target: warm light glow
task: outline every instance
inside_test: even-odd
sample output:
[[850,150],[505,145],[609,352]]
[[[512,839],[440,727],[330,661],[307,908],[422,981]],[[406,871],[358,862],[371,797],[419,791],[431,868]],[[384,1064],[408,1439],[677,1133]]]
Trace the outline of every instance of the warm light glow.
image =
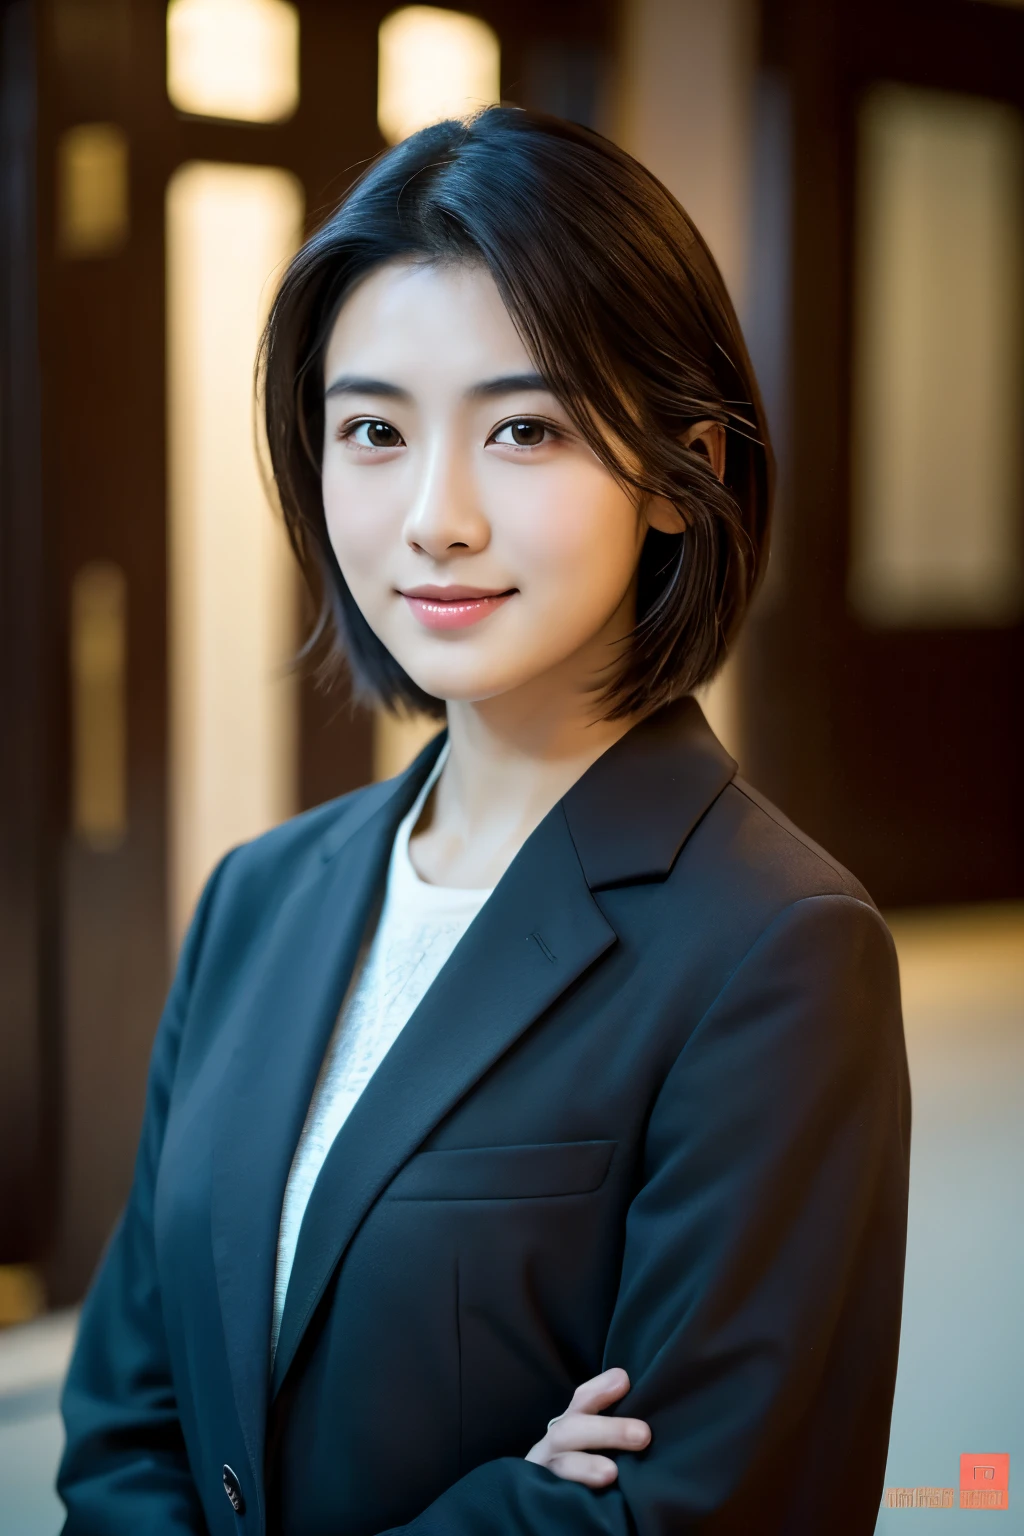
[[72,258],[108,256],[120,250],[128,238],[129,218],[128,142],[123,130],[114,123],[81,123],[65,131],[59,139],[57,157],[57,241],[60,255]]
[[988,626],[1012,623],[1024,613],[1024,550],[1019,511],[1024,482],[1021,429],[1024,412],[1024,352],[1021,335],[1024,295],[1024,125],[1019,113],[1003,103],[889,84],[875,88],[861,109],[858,205],[857,300],[851,600],[865,622],[892,627]]
[[108,850],[118,846],[127,833],[126,618],[126,583],[123,569],[109,561],[92,561],[78,570],[72,580],[70,626],[70,668],[72,691],[72,821],[76,837],[93,849]]
[[426,125],[449,117],[463,117],[500,99],[500,53],[497,35],[479,18],[430,6],[407,6],[389,15],[379,28],[378,92],[378,122],[383,136],[394,144]]
[[295,6],[283,0],[171,0],[167,10],[167,93],[174,107],[187,114],[253,122],[277,122],[292,116],[299,101],[299,17]]
[[167,198],[169,513],[169,654],[171,710],[170,789],[171,909],[174,937],[180,938],[205,877],[224,850],[262,832],[297,809],[297,683],[288,665],[296,644],[295,576],[280,517],[267,504],[254,446],[253,365],[259,331],[282,263],[298,244],[304,196],[294,177],[281,169],[196,163],[180,167],[169,184]]

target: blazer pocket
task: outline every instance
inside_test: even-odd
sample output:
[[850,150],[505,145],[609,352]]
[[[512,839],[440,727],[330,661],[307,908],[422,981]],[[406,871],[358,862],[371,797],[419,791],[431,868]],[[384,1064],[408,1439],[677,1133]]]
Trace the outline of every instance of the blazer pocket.
[[589,1193],[599,1188],[605,1179],[616,1143],[612,1141],[591,1141],[430,1151],[417,1154],[397,1175],[388,1194],[395,1200],[514,1200]]

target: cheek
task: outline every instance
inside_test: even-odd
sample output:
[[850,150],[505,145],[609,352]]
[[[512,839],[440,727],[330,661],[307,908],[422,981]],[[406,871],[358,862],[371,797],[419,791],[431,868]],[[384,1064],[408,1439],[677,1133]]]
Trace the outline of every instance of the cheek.
[[603,471],[575,465],[572,473],[552,476],[531,495],[510,498],[503,517],[506,545],[517,568],[538,594],[542,592],[564,602],[601,605],[610,598],[617,603],[633,578],[639,553],[638,513],[625,493]]
[[322,490],[326,524],[333,550],[343,573],[350,582],[364,573],[369,574],[379,565],[383,538],[387,537],[394,514],[391,504],[395,499],[389,492],[386,476],[354,474],[327,461],[323,465]]

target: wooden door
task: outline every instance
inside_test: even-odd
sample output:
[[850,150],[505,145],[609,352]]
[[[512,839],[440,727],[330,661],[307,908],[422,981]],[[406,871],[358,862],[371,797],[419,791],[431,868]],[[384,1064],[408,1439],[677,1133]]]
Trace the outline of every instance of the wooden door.
[[38,1255],[46,1241],[52,1220],[54,1141],[58,1120],[52,1086],[56,1076],[60,996],[55,962],[57,825],[62,800],[50,636],[54,608],[46,561],[51,541],[43,520],[39,407],[38,322],[36,307],[36,94],[33,12],[27,0],[0,6],[0,1265],[16,1265]]
[[[1024,890],[1024,808],[1019,788],[1024,637],[1020,574],[1024,536],[1024,479],[1020,474],[1020,421],[1007,418],[999,444],[1017,480],[1000,556],[1012,580],[986,614],[984,600],[959,612],[903,610],[857,588],[858,517],[864,517],[864,463],[875,447],[859,427],[858,369],[865,311],[863,264],[871,209],[865,189],[866,120],[879,100],[937,103],[943,111],[996,115],[1017,144],[1024,112],[1024,10],[963,0],[854,4],[847,0],[767,0],[764,5],[765,143],[774,146],[775,164],[761,167],[775,198],[758,229],[784,258],[784,282],[762,298],[787,316],[782,347],[764,359],[775,389],[782,470],[774,563],[743,651],[747,770],[752,781],[861,877],[878,900],[888,905],[1018,898]],[[1015,294],[1002,319],[1017,368],[1006,389],[1021,399],[1020,359],[1024,354],[1024,281],[1018,272],[1006,284]],[[1024,165],[1004,182],[1010,222],[1024,219]],[[961,508],[966,530],[981,510],[969,493]],[[898,499],[884,515],[898,521],[904,511]],[[753,261],[772,262],[754,240]],[[959,234],[953,217],[946,238]]]

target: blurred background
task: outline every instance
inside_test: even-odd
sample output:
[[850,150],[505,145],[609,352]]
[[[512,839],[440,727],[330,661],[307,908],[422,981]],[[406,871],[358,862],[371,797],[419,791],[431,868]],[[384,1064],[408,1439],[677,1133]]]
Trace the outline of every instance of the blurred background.
[[966,1526],[987,1497],[985,1456],[1017,1456],[1002,1530],[1024,1532],[1024,1259],[1024,810],[1020,755],[1024,626],[1024,4],[948,0],[482,0],[465,9],[321,0],[0,0],[0,1534],[55,1536],[62,1515],[51,1486],[61,1441],[56,1402],[79,1303],[129,1187],[151,1044],[178,941],[204,877],[223,849],[297,811],[402,767],[424,734],[421,722],[380,720],[291,663],[311,617],[259,474],[252,366],[259,327],[283,263],[375,153],[425,123],[500,98],[595,126],[645,161],[687,207],[717,256],[742,318],[767,401],[781,467],[777,528],[770,570],[745,638],[705,707],[747,777],[862,878],[891,919],[900,954],[916,1107],[905,1324],[881,1533],[906,1528],[908,1507],[932,1507],[935,1524]]

